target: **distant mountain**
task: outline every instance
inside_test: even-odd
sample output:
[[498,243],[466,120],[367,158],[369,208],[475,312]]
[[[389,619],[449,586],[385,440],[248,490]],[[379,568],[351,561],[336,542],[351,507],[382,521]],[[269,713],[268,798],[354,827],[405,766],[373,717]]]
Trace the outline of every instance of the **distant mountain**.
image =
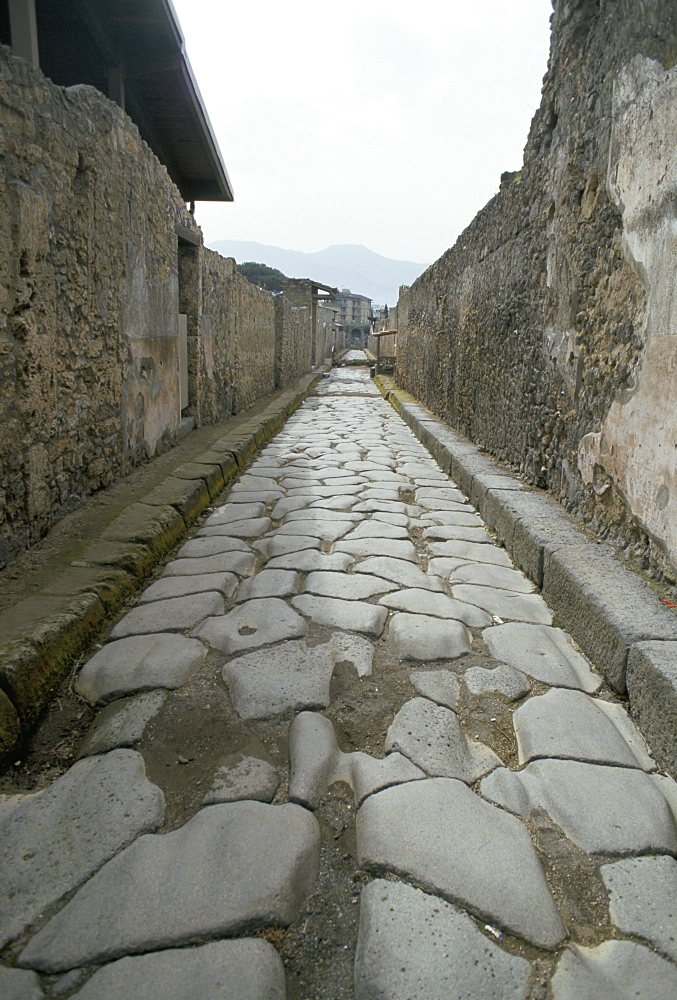
[[340,288],[349,288],[352,292],[370,297],[375,305],[396,304],[400,285],[410,285],[429,265],[386,258],[360,245],[335,245],[319,252],[305,253],[248,241],[220,240],[210,243],[210,248],[227,257],[233,257],[238,264],[251,261],[277,268],[289,277],[313,279],[324,284]]

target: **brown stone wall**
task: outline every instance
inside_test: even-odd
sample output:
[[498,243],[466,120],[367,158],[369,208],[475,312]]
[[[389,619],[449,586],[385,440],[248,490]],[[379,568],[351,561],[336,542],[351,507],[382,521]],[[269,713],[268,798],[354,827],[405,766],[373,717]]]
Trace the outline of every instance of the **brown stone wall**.
[[520,472],[529,482],[550,490],[600,537],[615,541],[633,564],[652,574],[674,580],[677,561],[677,408],[672,404],[677,366],[677,304],[667,262],[677,254],[675,231],[677,69],[673,67],[677,32],[677,7],[668,0],[646,0],[640,17],[631,0],[556,0],[550,60],[540,108],[533,121],[520,173],[502,175],[500,193],[482,210],[454,246],[401,295],[398,305],[398,382],[461,432]]
[[295,378],[311,369],[314,363],[313,354],[313,338],[312,317],[313,311],[311,283],[307,281],[290,279],[286,284],[284,293],[275,296],[276,319],[276,384],[280,387],[287,385]]

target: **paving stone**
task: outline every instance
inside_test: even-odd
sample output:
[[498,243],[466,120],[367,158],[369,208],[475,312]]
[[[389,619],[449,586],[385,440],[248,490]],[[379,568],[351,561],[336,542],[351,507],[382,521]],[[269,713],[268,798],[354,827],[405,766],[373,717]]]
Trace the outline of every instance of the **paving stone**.
[[482,634],[491,656],[519,670],[544,683],[554,686],[581,689],[589,693],[597,692],[602,682],[601,678],[593,673],[588,662],[574,647],[568,636],[560,629],[546,626],[514,622],[490,628]]
[[327,708],[330,702],[330,682],[338,656],[332,644],[326,643],[310,647],[303,641],[287,641],[269,649],[234,658],[222,670],[236,712],[243,718],[266,719],[290,709],[296,711],[308,708]]
[[350,631],[362,632],[377,638],[382,634],[387,616],[387,609],[357,600],[343,600],[326,597],[318,597],[304,594],[292,599],[292,605],[303,614],[319,624]]
[[335,551],[342,551],[358,557],[382,556],[405,560],[418,564],[418,556],[414,545],[409,541],[393,539],[367,538],[336,542]]
[[272,597],[281,598],[298,593],[300,578],[299,574],[293,571],[276,569],[264,569],[255,576],[243,581],[240,585],[235,600],[239,602],[255,598],[261,598]]
[[272,522],[269,517],[260,517],[258,518],[245,519],[238,521],[232,521],[227,524],[222,526],[222,530],[232,537],[243,539],[248,538],[255,538],[262,534],[270,529]]
[[526,827],[515,817],[484,802],[461,781],[447,778],[433,778],[401,784],[369,796],[358,811],[356,832],[359,865],[372,873],[392,872],[446,899],[460,904],[482,919],[544,948],[554,949],[566,934]]
[[455,711],[457,707],[460,694],[459,680],[450,670],[442,670],[426,671],[418,670],[410,672],[409,677],[410,681],[419,694],[430,700]]
[[247,649],[255,648],[290,639],[302,637],[307,632],[307,626],[303,618],[290,608],[283,600],[275,598],[251,599],[226,614],[207,619],[193,631],[192,635],[203,640],[213,647],[228,655]]
[[436,502],[441,501],[452,502],[466,505],[469,499],[459,490],[450,486],[439,486],[437,487],[420,487],[415,490],[416,502],[428,508],[434,508]]
[[192,627],[208,616],[224,614],[224,602],[222,594],[213,592],[202,592],[192,595],[151,602],[137,606],[120,620],[110,633],[111,639],[115,640],[134,635],[153,633],[180,632]]
[[520,765],[539,757],[572,759],[591,762],[641,768],[647,771],[656,770],[656,765],[647,751],[644,741],[622,706],[599,699],[594,699],[580,691],[555,688],[540,696],[530,699],[515,712],[513,719],[516,734]]
[[232,537],[222,534],[223,529],[220,525],[209,528],[203,528],[199,536],[185,543],[177,554],[177,558],[200,558],[215,555],[219,555],[226,552],[251,552],[249,544],[240,538]]
[[277,537],[277,535],[272,535],[266,538],[253,542],[253,547],[260,552],[268,559],[312,549],[319,550],[322,544],[320,539],[316,537],[298,535]]
[[536,624],[551,625],[553,614],[539,595],[535,594],[514,593],[510,591],[491,587],[452,583],[452,595],[456,598],[484,609],[489,613],[497,617]]
[[535,586],[521,571],[484,563],[482,564],[469,564],[461,565],[455,570],[450,578],[452,582],[471,584],[500,589],[523,594],[530,594],[535,590]]
[[488,532],[480,523],[473,526],[457,525],[449,525],[428,527],[424,529],[423,535],[426,540],[435,541],[461,540],[479,544],[493,544],[492,536]]
[[385,472],[381,470],[364,471],[364,478],[372,482],[394,484],[408,488],[412,487],[408,477],[395,472]]
[[289,735],[290,773],[289,800],[316,810],[327,789],[335,782],[342,781],[352,787],[357,806],[369,795],[395,784],[425,778],[425,773],[400,753],[394,753],[381,760],[361,752],[341,753],[331,721],[316,712],[301,712],[292,723]]
[[171,561],[165,566],[164,576],[199,575],[216,572],[228,572],[243,576],[249,576],[254,573],[256,562],[253,552],[234,551],[217,555],[199,558],[182,558]]
[[396,613],[391,620],[389,632],[389,639],[399,659],[410,659],[426,661],[457,658],[471,652],[472,636],[463,623],[454,619],[444,619],[424,615],[404,613]]
[[656,950],[672,960],[677,962],[677,860],[667,856],[628,858],[601,867],[601,874],[609,894],[609,908],[611,921],[622,933],[642,938],[650,942]]
[[467,512],[475,510],[467,501],[444,500],[427,497],[417,498],[417,504],[425,511],[433,511],[437,512],[441,511],[456,512],[460,511]]
[[509,568],[513,568],[510,558],[506,552],[496,546],[482,544],[470,541],[450,540],[451,541],[429,543],[430,552],[435,557],[460,559],[471,562],[482,562]]
[[410,520],[406,514],[383,511],[376,511],[371,514],[368,523],[374,523],[379,522],[399,526],[408,527]]
[[437,592],[443,592],[443,583],[437,577],[426,574],[416,566],[404,560],[380,556],[363,559],[354,569],[354,573],[365,573],[389,579],[407,588],[414,588]]
[[119,749],[108,754],[79,761],[44,791],[26,796],[9,797],[0,804],[0,898],[11,903],[0,908],[0,948],[14,939],[48,908],[87,879],[110,858],[141,834],[157,829],[164,817],[164,798],[161,789],[147,781],[143,759],[135,750]]
[[379,511],[406,515],[408,505],[400,501],[391,501],[383,499],[368,499],[356,504],[354,508],[355,511],[369,513]]
[[508,954],[482,934],[469,916],[450,904],[405,884],[376,879],[363,889],[360,898],[360,919],[355,964],[355,1000],[449,1000],[453,998],[473,1000],[527,1000],[531,964],[522,958]]
[[449,480],[445,473],[441,471],[434,461],[429,460],[426,462],[407,462],[398,466],[398,470],[401,474],[413,479],[418,478],[422,478],[437,482],[441,488],[448,488]]
[[585,948],[573,944],[561,955],[551,985],[553,1000],[671,1000],[677,993],[677,968],[641,945],[627,941],[607,941],[595,948]]
[[360,523],[364,520],[364,516],[350,511],[333,511],[328,509],[315,507],[311,508],[298,509],[290,512],[284,518],[285,524],[292,521],[313,520],[325,520],[350,522],[352,525]]
[[354,563],[354,558],[346,553],[333,553],[328,555],[319,551],[306,549],[298,552],[284,554],[270,559],[268,569],[276,568],[291,569],[301,572],[325,571],[332,572],[346,572]]
[[306,810],[291,804],[275,806],[249,801],[204,807],[181,828],[165,835],[144,835],[107,863],[31,941],[19,957],[19,965],[52,973],[91,963],[99,963],[130,954],[195,943],[209,937],[232,936],[272,925],[287,926],[297,915],[316,878],[321,837],[316,819]]
[[297,490],[302,491],[306,489],[313,489],[323,485],[310,471],[305,475],[299,471],[295,471],[293,476],[287,476],[281,480],[280,485],[284,490]]
[[360,498],[364,501],[373,500],[391,502],[399,502],[400,498],[398,489],[387,489],[376,484],[371,487],[363,490],[360,494]]
[[252,488],[240,488],[236,483],[231,489],[229,496],[229,503],[235,503],[248,504],[254,502],[259,502],[264,504],[273,503],[282,498],[283,494],[283,490],[279,488],[267,490],[256,490]]
[[311,497],[296,496],[294,497],[286,497],[279,500],[273,509],[271,515],[273,519],[277,520],[282,518],[295,511],[306,508],[308,504],[313,498]]
[[589,854],[633,854],[647,852],[669,853],[677,851],[677,787],[672,780],[638,770],[563,760],[535,760],[518,773],[499,768],[480,782],[480,795],[526,819],[537,808],[544,809],[572,841]]
[[249,471],[241,476],[236,484],[239,489],[246,490],[252,489],[261,490],[273,490],[277,488],[278,484],[275,478],[268,478],[256,475],[251,475]]
[[502,695],[510,701],[518,700],[530,692],[531,686],[526,676],[521,672],[506,664],[499,664],[496,668],[490,669],[479,667],[472,667],[466,670],[463,676],[463,680],[469,692],[473,695],[477,696],[487,693],[494,693]]
[[140,741],[149,722],[159,713],[167,698],[167,693],[161,690],[147,692],[130,698],[117,700],[98,713],[78,749],[78,758],[104,753],[119,747],[131,747]]
[[43,1000],[44,996],[40,985],[40,981],[36,973],[30,971],[4,967],[0,966],[0,995],[3,1000]]
[[329,641],[336,654],[336,663],[347,662],[352,664],[358,676],[362,677],[371,674],[374,649],[372,642],[364,636],[352,634],[347,632],[334,632]]
[[279,786],[279,777],[275,768],[268,762],[249,755],[233,766],[223,766],[217,770],[211,787],[203,799],[203,805],[243,800],[247,799],[271,803]]
[[339,485],[341,484],[323,486],[305,487],[301,490],[291,489],[287,492],[289,496],[302,495],[307,495],[317,499],[321,498],[344,497],[353,497],[360,493],[362,486],[360,482],[352,485]]
[[396,589],[397,585],[390,581],[364,574],[347,574],[323,572],[315,572],[308,575],[304,588],[304,592],[318,595],[344,599],[361,600]]
[[159,688],[173,689],[182,686],[201,666],[206,656],[206,647],[196,640],[169,633],[135,636],[108,643],[100,650],[82,667],[75,684],[75,691],[91,704],[104,703],[127,694]]
[[459,779],[472,785],[478,778],[502,764],[492,750],[483,744],[467,738],[455,712],[426,698],[416,697],[405,703],[395,717],[387,732],[385,747],[389,751],[399,751],[430,775]]
[[344,511],[353,509],[357,510],[358,500],[356,496],[336,496],[332,497],[315,499],[309,504],[310,509],[320,509]]
[[139,603],[170,599],[208,591],[220,593],[224,598],[229,598],[237,588],[239,580],[233,573],[210,573],[194,576],[163,577],[148,587],[139,598]]
[[351,526],[350,522],[321,519],[316,520],[286,521],[275,530],[275,537],[292,536],[301,535],[315,537],[323,541],[334,542],[341,538],[350,530]]
[[464,623],[468,626],[484,628],[492,624],[492,618],[488,613],[470,604],[450,598],[443,594],[435,593],[417,588],[403,589],[396,593],[391,593],[380,599],[379,603],[392,609],[396,610],[448,619],[454,619]]
[[409,533],[406,527],[387,523],[383,521],[374,521],[370,520],[363,520],[348,534],[344,538],[344,542],[365,539],[386,539],[409,540]]
[[284,971],[281,960],[272,944],[261,939],[241,939],[233,941],[218,941],[188,949],[172,949],[147,955],[124,958],[112,963],[95,973],[82,990],[74,994],[74,1000],[128,1000],[139,997],[149,1000],[255,1000],[286,1000]]
[[428,511],[422,515],[421,519],[427,526],[438,525],[453,525],[473,527],[483,523],[476,512],[471,507],[469,511],[462,510],[452,511]]

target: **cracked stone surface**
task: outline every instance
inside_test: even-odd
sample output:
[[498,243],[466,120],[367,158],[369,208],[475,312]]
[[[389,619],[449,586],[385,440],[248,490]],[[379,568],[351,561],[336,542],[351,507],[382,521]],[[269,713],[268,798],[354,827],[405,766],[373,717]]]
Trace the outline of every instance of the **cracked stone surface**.
[[217,572],[227,572],[242,576],[251,576],[254,572],[256,563],[254,554],[249,551],[232,551],[225,553],[197,558],[178,558],[168,563],[164,572],[165,576],[199,575]]
[[208,573],[192,576],[163,577],[147,588],[138,599],[140,604],[210,591],[219,593],[225,598],[230,598],[237,588],[239,581],[234,574],[226,572],[220,573]]
[[0,967],[0,996],[5,1000],[43,1000],[44,995],[40,986],[40,981],[36,973],[30,971],[4,967]]
[[0,947],[14,939],[51,905],[83,882],[111,857],[141,834],[157,829],[164,817],[164,797],[159,788],[147,780],[143,758],[133,750],[119,749],[105,755],[79,761],[44,791],[27,796],[11,797],[0,802],[0,897],[12,905],[0,907]]
[[654,856],[623,859],[601,867],[601,875],[608,891],[611,922],[624,934],[639,937],[647,941],[664,956],[677,962],[677,860],[668,856]]
[[451,619],[444,619],[423,615],[403,613],[396,613],[390,622],[390,640],[399,659],[427,660],[455,659],[471,651],[472,637],[466,626],[461,622]]
[[467,738],[455,712],[426,698],[416,697],[405,703],[395,717],[387,732],[385,749],[399,751],[429,775],[456,778],[472,785],[482,775],[503,764],[494,752],[483,744]]
[[355,965],[355,987],[357,1000],[414,1000],[449,1000],[453,997],[477,1000],[527,1000],[531,967],[527,960],[508,954],[480,932],[470,918],[456,907],[436,897],[421,892],[405,884],[376,879],[362,890],[360,905],[360,923]]
[[305,621],[282,600],[274,598],[250,600],[238,606],[227,614],[207,619],[193,631],[192,635],[203,640],[213,647],[227,654],[233,654],[245,649],[255,648],[305,635],[307,628]]
[[450,670],[436,670],[430,671],[419,670],[410,672],[409,678],[413,686],[423,697],[455,711],[457,707],[460,695],[460,688],[458,679]]
[[475,565],[469,564],[458,567],[453,573],[452,582],[456,582],[483,586],[506,590],[524,594],[531,593],[535,590],[535,585],[519,570],[484,563]]
[[387,609],[357,600],[349,601],[325,597],[318,597],[304,594],[292,599],[292,603],[295,608],[318,624],[325,625],[344,630],[362,632],[377,638],[382,634],[387,616]]
[[462,905],[481,918],[545,948],[554,949],[566,934],[526,827],[515,817],[484,802],[462,782],[445,777],[411,782],[384,790],[368,797],[358,812],[357,827],[358,856],[361,865],[373,873],[391,872],[414,881],[425,890]]
[[129,698],[117,700],[99,712],[79,747],[78,756],[82,757],[104,753],[119,747],[132,747],[141,740],[147,725],[159,713],[167,698],[167,691],[157,690],[148,692]]
[[389,593],[381,599],[378,603],[394,610],[443,618],[455,619],[470,627],[484,628],[492,624],[492,619],[490,615],[482,610],[470,604],[450,598],[443,594],[415,588],[411,588]]
[[227,526],[214,526],[210,528],[201,529],[206,535],[200,535],[184,544],[177,554],[177,558],[199,558],[212,556],[230,552],[251,552],[248,544],[240,539],[224,535],[223,532],[227,530]]
[[285,926],[295,918],[315,880],[319,861],[320,834],[316,819],[306,810],[291,804],[275,806],[249,801],[204,807],[186,825],[171,833],[143,835],[100,869],[28,944],[19,957],[19,966],[53,973],[133,954],[194,943],[206,937],[232,935],[271,924]]
[[602,683],[601,677],[593,673],[587,660],[575,649],[571,640],[561,629],[540,625],[527,624],[514,622],[494,627],[485,631],[483,637],[492,656],[544,683],[558,687],[577,688],[590,693],[597,691]]
[[487,693],[496,693],[502,695],[511,701],[520,699],[530,692],[531,686],[526,676],[521,672],[505,664],[499,664],[496,668],[490,669],[479,667],[472,667],[466,670],[463,676],[463,681],[471,694],[477,696]]
[[563,954],[558,963],[552,982],[552,1000],[669,1000],[677,993],[677,968],[641,945],[628,941],[607,941],[595,948],[586,948],[573,944]]
[[238,763],[230,767],[224,766],[218,769],[211,787],[202,800],[204,805],[249,799],[268,803],[272,802],[279,784],[279,776],[275,768],[266,761],[253,757],[246,757]]
[[304,592],[317,595],[342,599],[362,600],[391,591],[396,589],[397,585],[390,581],[364,574],[347,574],[324,572],[315,572],[309,574],[305,582]]
[[415,588],[439,592],[443,591],[443,585],[440,580],[433,576],[428,576],[417,567],[403,560],[382,556],[366,558],[355,566],[354,572],[365,573],[382,577],[409,588]]
[[191,628],[208,616],[224,614],[224,602],[221,593],[205,592],[187,596],[155,601],[140,605],[128,613],[112,630],[111,639],[118,639],[133,635],[176,631],[180,632]]

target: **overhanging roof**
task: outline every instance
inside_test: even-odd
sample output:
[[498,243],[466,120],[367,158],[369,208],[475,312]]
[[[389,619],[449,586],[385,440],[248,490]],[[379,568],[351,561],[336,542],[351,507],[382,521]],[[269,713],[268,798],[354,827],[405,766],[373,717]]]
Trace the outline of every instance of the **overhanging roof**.
[[111,76],[120,73],[123,79],[124,107],[145,140],[164,165],[186,201],[231,201],[233,197],[231,185],[205,108],[184,49],[184,40],[171,0],[35,0],[40,68],[54,83],[64,86],[87,83],[111,96]]

